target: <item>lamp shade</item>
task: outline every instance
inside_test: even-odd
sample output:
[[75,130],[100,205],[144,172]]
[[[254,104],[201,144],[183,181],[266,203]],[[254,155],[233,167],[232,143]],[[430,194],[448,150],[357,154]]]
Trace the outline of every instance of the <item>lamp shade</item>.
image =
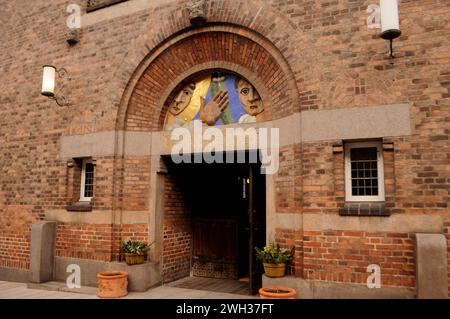
[[398,37],[402,34],[401,33],[399,25],[398,2],[397,0],[380,0],[381,22],[381,26],[382,32],[380,36],[384,39],[392,40]]
[[47,96],[53,97],[55,93],[54,94],[55,86],[55,79],[56,69],[54,66],[48,65],[44,65],[43,68],[42,90],[41,93],[42,95]]

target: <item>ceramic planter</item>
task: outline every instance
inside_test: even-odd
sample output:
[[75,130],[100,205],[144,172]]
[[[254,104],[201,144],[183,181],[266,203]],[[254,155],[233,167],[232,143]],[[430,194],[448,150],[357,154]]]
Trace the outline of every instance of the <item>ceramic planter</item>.
[[145,262],[146,256],[144,255],[133,254],[129,253],[125,253],[125,260],[128,265],[130,265],[141,264]]
[[127,289],[128,283],[128,273],[123,271],[118,271],[116,272],[101,272],[97,274],[98,282],[98,287],[99,291],[98,296],[101,298],[119,298],[127,295],[128,293]]
[[277,264],[263,263],[264,269],[265,271],[265,275],[268,277],[276,278],[277,277],[282,277],[285,275],[286,265],[285,263],[279,264]]
[[260,297],[263,299],[295,299],[297,294],[296,295],[296,290],[291,288],[280,286],[277,286],[273,287],[264,287],[260,289],[259,290]]

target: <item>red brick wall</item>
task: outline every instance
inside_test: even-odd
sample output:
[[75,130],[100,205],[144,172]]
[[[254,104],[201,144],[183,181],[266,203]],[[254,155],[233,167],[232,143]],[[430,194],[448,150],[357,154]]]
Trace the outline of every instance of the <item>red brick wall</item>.
[[122,206],[124,210],[131,211],[139,211],[148,210],[149,206],[150,178],[150,158],[140,157],[126,157],[124,160],[124,167],[123,186],[121,187],[123,190],[123,202]]
[[164,210],[164,230],[163,251],[163,282],[169,282],[190,275],[191,248],[192,238],[191,216],[184,196],[179,184],[172,175],[165,175]]
[[363,232],[331,230],[322,232],[312,231],[304,231],[303,243],[304,261],[304,278],[314,280],[356,283],[366,283],[368,275],[367,266],[374,263],[381,267],[381,285],[390,286],[415,287],[414,241],[414,234],[386,233]]
[[279,157],[279,169],[275,176],[275,182],[276,208],[278,213],[301,213],[302,206],[303,202],[302,195],[301,165],[299,161],[302,155],[300,143],[295,145],[286,146],[280,148]]
[[120,243],[122,239],[124,241],[131,240],[138,240],[148,243],[148,224],[126,224],[113,226],[110,224],[84,224],[58,223],[56,234],[56,256],[63,257],[68,257],[106,261],[119,260]]
[[[344,198],[339,184],[343,182],[343,177],[335,174],[343,174],[343,170],[334,170],[343,164],[343,153],[339,155],[342,159],[338,160],[338,167],[334,168],[335,161],[332,148],[334,142],[324,142],[320,143],[302,143],[302,173],[303,191],[302,195],[303,199],[303,212],[311,213],[328,212],[332,212],[337,213],[337,209],[338,205],[343,205]],[[340,192],[335,191],[336,187]],[[333,184],[336,180],[337,185]]]
[[112,242],[113,238],[112,227],[110,224],[70,224],[58,223],[56,234],[56,256],[89,259],[104,261],[112,261]]
[[[31,224],[35,222],[34,216],[30,213],[31,208],[19,205],[15,206],[7,206],[6,208],[2,208],[0,204],[1,217],[0,230],[0,267],[18,268],[29,269],[29,254],[30,244],[29,244],[31,233]],[[1,191],[0,193],[0,202],[1,204]]]
[[287,229],[276,229],[275,238],[275,242],[279,244],[282,248],[294,251],[294,255],[292,260],[287,266],[287,273],[299,277],[301,277],[303,273],[303,231]]

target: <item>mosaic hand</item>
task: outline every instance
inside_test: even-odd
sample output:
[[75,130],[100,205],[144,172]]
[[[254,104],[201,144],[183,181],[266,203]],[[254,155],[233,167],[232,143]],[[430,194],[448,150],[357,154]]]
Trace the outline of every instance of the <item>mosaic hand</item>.
[[213,126],[217,121],[229,103],[228,92],[223,91],[219,91],[209,103],[205,105],[205,100],[201,96],[201,106],[200,117],[201,121],[209,126]]

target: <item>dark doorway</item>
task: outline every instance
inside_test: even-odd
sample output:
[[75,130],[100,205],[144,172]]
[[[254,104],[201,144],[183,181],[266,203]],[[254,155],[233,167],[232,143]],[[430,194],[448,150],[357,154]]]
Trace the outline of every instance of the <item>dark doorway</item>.
[[[265,176],[260,173],[260,164],[218,163],[209,164],[205,163],[188,163],[174,164],[169,156],[164,158],[169,174],[175,181],[182,192],[189,211],[192,231],[191,242],[191,276],[196,277],[221,279],[238,281],[248,288],[249,294],[255,294],[261,285],[262,266],[255,259],[254,246],[262,247],[265,243]],[[249,158],[247,151],[246,156],[247,163]]]

